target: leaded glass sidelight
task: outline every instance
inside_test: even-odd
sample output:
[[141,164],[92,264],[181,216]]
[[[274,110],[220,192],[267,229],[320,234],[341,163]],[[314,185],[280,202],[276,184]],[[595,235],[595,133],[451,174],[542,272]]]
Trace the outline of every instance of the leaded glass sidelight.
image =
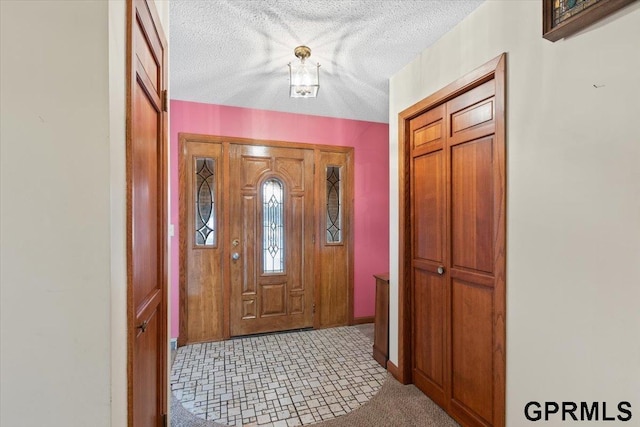
[[262,187],[263,219],[263,269],[264,273],[279,273],[284,272],[284,248],[285,244],[284,227],[284,186],[282,182],[274,177],[265,181]]
[[326,170],[326,239],[327,243],[342,243],[342,223],[341,194],[342,190],[341,181],[341,168],[338,166],[328,166]]
[[216,245],[216,236],[215,223],[216,219],[215,210],[215,161],[211,158],[203,158],[197,157],[195,160],[195,187],[194,191],[195,207],[195,246],[212,247]]

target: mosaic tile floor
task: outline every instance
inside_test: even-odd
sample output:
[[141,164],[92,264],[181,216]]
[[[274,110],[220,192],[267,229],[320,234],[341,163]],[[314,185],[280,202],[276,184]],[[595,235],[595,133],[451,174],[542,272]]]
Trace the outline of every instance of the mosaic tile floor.
[[375,395],[386,378],[386,372],[371,357],[371,341],[356,327],[341,327],[329,329],[263,335],[218,342],[186,346],[178,349],[171,371],[171,385],[173,393],[186,409],[200,418],[214,421],[224,425],[256,425],[295,426],[311,424],[343,415],[362,405]]

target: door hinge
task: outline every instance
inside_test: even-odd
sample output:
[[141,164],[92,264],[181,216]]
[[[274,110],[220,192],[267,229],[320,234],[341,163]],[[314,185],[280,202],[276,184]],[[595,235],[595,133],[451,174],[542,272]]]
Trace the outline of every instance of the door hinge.
[[315,235],[316,234],[312,235],[312,244],[315,244],[316,240]]
[[312,306],[312,314],[315,314],[316,312],[316,306],[315,302]]
[[164,112],[168,112],[168,92],[165,88],[162,93],[162,111]]
[[163,414],[162,417],[162,423],[163,427],[167,427],[168,425],[168,419],[167,414]]

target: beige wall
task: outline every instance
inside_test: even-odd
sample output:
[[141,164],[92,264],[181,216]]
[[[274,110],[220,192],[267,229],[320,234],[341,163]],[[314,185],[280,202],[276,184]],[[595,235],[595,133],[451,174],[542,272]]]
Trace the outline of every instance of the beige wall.
[[110,289],[111,285],[109,83],[107,2],[23,2],[1,1],[1,45],[1,215],[1,337],[0,425],[9,427],[60,426],[110,426]]
[[541,38],[541,1],[488,1],[390,80],[391,244],[391,361],[397,362],[398,193],[397,164],[397,113],[500,54],[507,51],[507,146],[508,156],[507,281],[507,426],[524,425],[523,406],[530,400],[609,401],[616,405],[620,399],[635,402],[636,413],[640,400],[640,236],[640,1],[571,38],[552,43]]
[[109,115],[110,137],[110,196],[111,212],[110,217],[111,257],[110,261],[111,281],[111,300],[110,311],[111,341],[111,426],[127,426],[127,344],[126,323],[127,319],[126,232],[126,81],[126,2],[110,0],[108,4],[109,40]]

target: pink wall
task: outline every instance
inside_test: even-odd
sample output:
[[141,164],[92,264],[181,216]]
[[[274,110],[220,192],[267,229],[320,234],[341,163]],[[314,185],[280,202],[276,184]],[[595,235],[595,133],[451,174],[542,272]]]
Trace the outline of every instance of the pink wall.
[[171,161],[170,181],[171,189],[171,219],[175,232],[171,242],[171,311],[172,315],[171,336],[175,338],[178,334],[179,297],[178,278],[178,138],[179,132],[213,135],[355,147],[355,162],[354,275],[354,317],[374,316],[375,284],[372,274],[388,271],[389,249],[389,175],[388,152],[388,124],[369,122],[206,104],[172,100],[170,105]]

